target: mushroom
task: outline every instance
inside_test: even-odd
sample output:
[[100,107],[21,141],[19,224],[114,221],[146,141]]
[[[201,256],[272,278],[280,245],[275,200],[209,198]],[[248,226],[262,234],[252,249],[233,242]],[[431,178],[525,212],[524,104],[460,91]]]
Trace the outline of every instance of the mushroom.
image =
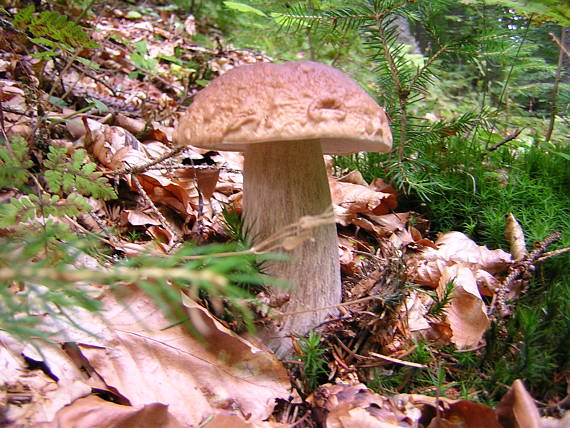
[[[242,151],[244,155],[244,200],[243,207],[245,227],[258,242],[307,215],[319,215],[331,208],[331,198],[323,154],[347,154],[362,151],[387,152],[391,149],[392,137],[386,112],[356,82],[335,68],[316,62],[301,61],[281,64],[261,63],[237,67],[214,79],[206,88],[199,92],[178,125],[173,139],[177,145],[187,144],[212,150]],[[285,312],[303,312],[283,318],[281,324],[272,331],[268,342],[279,356],[285,356],[291,347],[288,335],[306,333],[339,310],[333,308],[341,302],[341,286],[336,225],[329,223],[313,228],[311,239],[305,241],[288,253],[289,260],[268,263],[267,273],[292,283],[288,302],[280,309]]]

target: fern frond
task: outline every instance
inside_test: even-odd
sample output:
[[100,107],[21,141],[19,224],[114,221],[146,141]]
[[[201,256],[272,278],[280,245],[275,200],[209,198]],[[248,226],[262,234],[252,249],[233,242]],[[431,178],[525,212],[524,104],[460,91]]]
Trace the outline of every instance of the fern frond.
[[74,151],[69,162],[67,149],[50,146],[47,158],[44,162],[44,166],[48,169],[45,173],[45,178],[50,191],[56,193],[65,193],[78,192],[82,195],[87,196],[91,196],[107,200],[116,198],[115,192],[109,184],[107,179],[99,172],[95,171],[97,165],[92,162],[85,162],[88,158],[85,150],[81,149]]
[[6,141],[6,146],[0,146],[0,187],[13,187],[20,188],[29,181],[30,175],[28,170],[33,166],[33,162],[29,159],[28,144],[22,137],[15,136],[10,143]]

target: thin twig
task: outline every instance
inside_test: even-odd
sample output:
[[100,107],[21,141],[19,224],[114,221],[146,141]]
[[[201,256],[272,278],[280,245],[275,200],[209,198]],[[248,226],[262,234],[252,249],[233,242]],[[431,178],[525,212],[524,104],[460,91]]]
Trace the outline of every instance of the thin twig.
[[369,352],[370,355],[390,362],[398,364],[417,368],[425,368],[428,366],[421,364],[407,361],[387,356],[373,352]]
[[540,257],[536,260],[536,263],[540,263],[545,261],[550,258],[553,257],[567,253],[570,253],[570,247],[566,247],[568,248],[564,248],[552,251],[545,253]]
[[158,209],[145,190],[136,176],[137,175],[132,175],[131,179],[135,185],[138,191],[145,201],[148,204],[159,219],[164,227],[167,229],[172,236],[175,243],[181,242],[183,240],[179,234],[170,223],[163,215]]
[[183,146],[179,146],[152,160],[144,164],[126,167],[121,169],[116,170],[107,172],[105,174],[113,175],[134,174],[139,174],[148,170],[149,168],[177,155],[186,149],[187,147]]
[[488,148],[488,151],[494,151],[498,148],[507,143],[517,138],[520,134],[524,128],[520,128],[522,129],[517,129],[512,133],[509,135],[504,139]]
[[553,33],[549,33],[549,37],[558,45],[560,49],[564,54],[570,58],[570,53],[564,46],[561,42]]
[[551,139],[555,124],[556,118],[558,114],[558,100],[559,88],[562,75],[564,53],[569,54],[564,48],[564,44],[566,43],[566,32],[563,27],[561,30],[561,41],[558,41],[552,33],[550,34],[560,47],[560,51],[558,57],[557,67],[552,90],[551,108],[548,128],[545,134],[545,140],[547,143]]
[[333,305],[315,308],[300,311],[288,312],[280,313],[280,316],[294,316],[302,314],[334,309],[338,309],[342,307],[348,306],[364,302],[371,300],[375,300],[380,298],[377,296],[369,296],[361,298],[355,300]]

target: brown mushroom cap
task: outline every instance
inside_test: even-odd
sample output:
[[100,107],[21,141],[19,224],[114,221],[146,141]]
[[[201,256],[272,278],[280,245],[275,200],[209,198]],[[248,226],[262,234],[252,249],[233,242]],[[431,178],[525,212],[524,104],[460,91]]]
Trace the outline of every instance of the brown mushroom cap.
[[188,144],[214,150],[243,151],[250,144],[263,142],[319,139],[324,154],[344,154],[362,151],[387,152],[391,149],[392,137],[386,113],[356,82],[335,68],[315,62],[302,61],[280,64],[260,63],[238,67],[213,80],[208,86],[197,94],[193,103],[181,120],[175,132],[174,141],[181,145]]

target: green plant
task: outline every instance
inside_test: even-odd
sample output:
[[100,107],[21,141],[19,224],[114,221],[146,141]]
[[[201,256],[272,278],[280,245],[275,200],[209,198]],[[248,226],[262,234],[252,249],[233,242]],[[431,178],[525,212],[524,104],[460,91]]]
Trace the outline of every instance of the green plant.
[[[135,43],[134,44],[134,51],[131,53],[130,58],[136,66],[143,70],[153,73],[156,72],[158,61],[150,57],[148,51],[146,41],[140,41]],[[134,72],[130,73],[129,78],[135,78],[141,74],[141,70],[135,70]]]
[[86,285],[94,282],[120,289],[122,284],[135,284],[153,298],[173,322],[182,322],[192,329],[192,320],[185,319],[182,302],[183,294],[196,298],[203,298],[210,305],[222,309],[220,316],[238,320],[244,327],[253,332],[253,322],[250,307],[255,303],[253,297],[240,285],[244,283],[262,285],[266,278],[255,269],[255,261],[263,258],[246,251],[236,252],[237,244],[215,245],[200,247],[185,245],[167,258],[145,255],[118,260],[106,269],[86,266],[81,260],[90,254],[96,257],[99,263],[107,263],[111,260],[95,234],[77,233],[76,225],[78,218],[92,211],[89,197],[105,200],[116,198],[115,192],[106,179],[89,160],[85,151],[49,146],[44,160],[39,165],[32,161],[32,153],[26,141],[21,138],[15,138],[0,147],[0,187],[13,190],[18,195],[0,206],[0,228],[9,228],[10,233],[0,238],[0,329],[25,340],[35,337],[48,340],[53,322],[43,323],[44,316],[73,323],[73,314],[79,307],[93,312],[101,309],[96,289]]
[[301,353],[296,356],[302,361],[302,368],[303,378],[305,385],[305,392],[308,394],[312,392],[320,385],[323,378],[327,373],[327,363],[324,357],[326,351],[321,344],[321,336],[313,331],[311,331],[308,336],[299,338],[299,342]]
[[[29,156],[29,150],[27,142],[21,138],[15,137],[12,143],[0,148],[0,187],[16,187],[26,193],[18,198],[13,198],[7,203],[0,206],[0,227],[11,227],[28,222],[27,227],[46,230],[47,225],[46,221],[49,217],[62,218],[69,216],[74,217],[91,210],[91,206],[86,198],[92,196],[106,200],[116,198],[114,190],[100,172],[95,171],[97,165],[88,161],[86,151],[77,149],[70,157],[67,148],[49,147],[47,156],[42,165],[44,169],[40,180],[45,182],[48,189],[44,189],[37,175],[32,174],[30,170],[33,164]],[[36,194],[28,185],[30,181],[35,181],[36,187]],[[57,228],[66,228],[63,223]]]
[[428,315],[432,316],[437,319],[445,316],[445,309],[453,299],[452,295],[455,288],[455,284],[453,279],[446,283],[446,285],[441,294],[441,296],[437,293],[433,293],[427,292],[428,295],[433,298],[434,302],[432,306],[428,309]]
[[82,49],[88,49],[97,48],[98,44],[92,40],[89,34],[78,24],[65,16],[53,11],[43,11],[39,13],[35,13],[35,7],[32,5],[18,11],[13,20],[13,24],[16,28],[30,32],[33,37],[29,40],[41,49],[40,51],[32,54],[32,56],[46,61],[58,56],[63,55],[71,59],[71,61],[77,61],[93,69],[97,69],[98,65],[88,59],[79,55]]
[[489,331],[486,339],[488,344],[485,350],[481,364],[481,368],[491,380],[487,383],[492,398],[499,399],[505,391],[502,385],[509,385],[516,379],[522,379],[531,392],[544,398],[561,399],[565,394],[565,387],[558,374],[566,372],[570,369],[570,360],[566,352],[570,342],[567,334],[560,334],[570,329],[570,288],[566,283],[557,281],[546,285],[541,285],[537,282],[533,283],[530,293],[518,304],[513,318],[505,323],[496,324]]

